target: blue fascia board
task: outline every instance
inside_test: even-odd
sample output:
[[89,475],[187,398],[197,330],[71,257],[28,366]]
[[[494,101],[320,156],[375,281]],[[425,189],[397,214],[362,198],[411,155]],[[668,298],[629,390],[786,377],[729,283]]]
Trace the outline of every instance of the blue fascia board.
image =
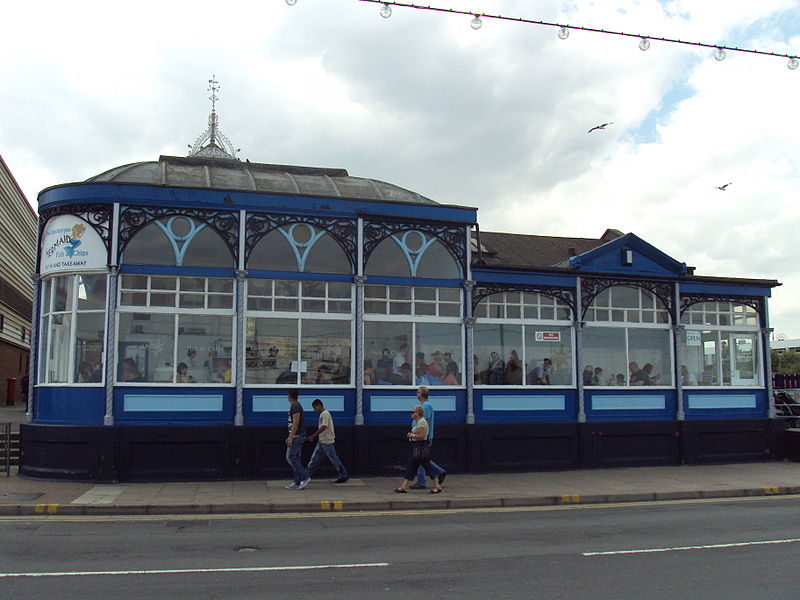
[[283,280],[329,281],[334,282],[352,282],[354,278],[354,274],[332,274],[308,272],[263,270],[247,269],[247,274],[248,278],[276,279]]
[[223,277],[231,278],[235,276],[235,269],[192,267],[158,266],[160,265],[120,265],[120,272],[124,274],[140,274],[163,275],[186,276]]
[[575,288],[577,283],[577,275],[569,274],[562,275],[549,273],[538,273],[533,269],[529,272],[487,271],[481,271],[480,269],[472,268],[472,279],[477,282],[482,283],[499,283],[554,286],[568,288]]
[[771,297],[771,288],[758,285],[749,286],[743,283],[742,285],[705,282],[691,282],[679,281],[681,294],[701,293],[702,294],[714,294],[752,297],[756,296],[767,297]]
[[454,288],[463,286],[463,279],[447,279],[425,278],[398,277],[382,276],[376,276],[368,275],[366,281],[367,285],[373,284],[380,285],[394,285],[424,287],[452,287]]
[[477,223],[477,209],[447,205],[435,205],[325,197],[240,191],[127,184],[76,183],[51,187],[41,192],[38,197],[39,211],[58,205],[74,203],[100,202],[129,204],[143,206],[182,206],[255,211],[306,214],[335,217],[386,216],[411,220],[433,220],[457,224],[470,225]]

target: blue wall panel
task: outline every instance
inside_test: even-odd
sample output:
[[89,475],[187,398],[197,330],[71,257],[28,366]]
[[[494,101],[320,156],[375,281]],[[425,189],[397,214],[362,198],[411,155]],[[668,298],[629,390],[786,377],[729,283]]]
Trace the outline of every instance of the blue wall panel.
[[235,410],[235,391],[231,388],[164,388],[120,387],[114,389],[114,415],[116,424],[177,424],[220,425],[233,423]]
[[73,386],[69,387],[36,387],[34,407],[34,421],[43,424],[79,425],[102,425],[104,421],[105,409],[105,390],[101,387],[81,387]]
[[[243,405],[245,425],[287,424],[289,403],[286,389],[245,389],[243,393]],[[353,424],[355,413],[355,389],[307,389],[299,388],[299,402],[304,407],[306,429],[312,428],[317,422],[317,417],[313,410],[312,401],[319,398],[331,413],[335,424]]]
[[584,402],[587,421],[655,421],[675,419],[677,408],[676,391],[671,389],[651,389],[646,391],[632,390],[623,392],[619,390],[584,390]]
[[[364,390],[363,396],[365,424],[389,424],[411,422],[410,410],[418,401],[416,395],[416,389],[404,389],[400,390]],[[435,411],[435,423],[464,423],[466,416],[466,390],[437,390],[431,387],[429,399]]]
[[537,388],[525,389],[481,388],[474,391],[473,398],[476,423],[575,422],[577,415],[577,393],[575,389],[552,389]]
[[739,389],[709,388],[701,390],[684,390],[685,411],[687,420],[712,419],[742,419],[765,418],[768,412],[766,389]]

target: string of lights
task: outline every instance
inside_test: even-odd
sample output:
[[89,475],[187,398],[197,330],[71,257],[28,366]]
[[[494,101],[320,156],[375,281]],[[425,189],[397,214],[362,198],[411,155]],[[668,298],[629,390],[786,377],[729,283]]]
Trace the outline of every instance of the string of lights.
[[[564,40],[568,38],[571,30],[599,33],[639,39],[639,49],[645,51],[650,48],[651,40],[661,42],[679,44],[714,49],[714,59],[721,61],[725,59],[728,51],[784,58],[788,59],[787,66],[790,70],[796,70],[800,64],[797,56],[792,55],[724,45],[690,41],[603,29],[514,17],[464,10],[441,8],[394,1],[374,0],[358,0],[362,2],[367,2],[381,5],[379,13],[384,18],[390,18],[392,14],[392,6],[435,12],[471,16],[470,26],[476,30],[481,28],[484,18],[505,21],[544,26],[558,28],[558,38]],[[288,5],[295,5],[298,0],[285,0]]]

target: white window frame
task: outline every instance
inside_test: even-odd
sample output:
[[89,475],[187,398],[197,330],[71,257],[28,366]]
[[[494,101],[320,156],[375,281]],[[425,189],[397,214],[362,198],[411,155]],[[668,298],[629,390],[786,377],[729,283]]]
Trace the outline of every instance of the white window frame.
[[[295,360],[300,363],[303,349],[302,340],[302,320],[317,320],[348,321],[350,325],[350,382],[346,384],[266,383],[247,383],[247,375],[246,358],[243,376],[245,388],[278,388],[295,387],[301,384],[304,389],[345,389],[354,387],[356,374],[355,322],[355,285],[351,282],[292,279],[280,279],[272,277],[261,279],[261,281],[271,281],[273,293],[277,281],[292,281],[298,283],[298,296],[280,296],[274,293],[270,296],[252,296],[256,298],[290,299],[297,298],[299,308],[295,311],[283,311],[251,309],[247,308],[249,304],[250,295],[249,291],[251,279],[246,280],[245,303],[245,322],[250,318],[262,318],[292,320],[296,321],[297,349]],[[350,302],[350,312],[303,312],[302,305],[304,300],[319,301],[325,301],[326,310],[330,302]],[[302,283],[326,283],[326,297],[307,297],[302,295]],[[329,283],[350,285],[350,298],[340,298],[332,296],[327,292]],[[245,325],[240,343],[247,348],[247,329]]]
[[[185,315],[212,316],[223,316],[230,317],[231,329],[231,357],[231,382],[196,382],[188,383],[147,381],[133,382],[122,382],[118,380],[117,369],[118,365],[114,365],[114,385],[129,387],[200,387],[204,388],[223,387],[234,387],[236,378],[237,341],[235,333],[236,329],[236,287],[234,278],[187,275],[137,274],[122,274],[124,275],[147,277],[147,290],[123,288],[121,280],[118,291],[115,327],[115,341],[118,350],[121,339],[119,324],[122,314],[146,314],[169,315],[173,317],[173,334],[172,363],[173,371],[177,368],[178,360],[177,342],[178,344],[180,316]],[[208,295],[231,296],[231,308],[226,309],[214,308],[183,308],[179,306],[181,293],[205,295],[204,307],[208,305]],[[206,280],[204,287],[206,292],[180,291],[180,277]],[[149,306],[149,300],[152,293],[171,293],[175,295],[175,306]],[[122,305],[122,293],[147,293],[148,305]],[[232,281],[233,292],[209,292],[209,279],[223,279]],[[177,280],[175,290],[166,290],[151,287],[153,277],[171,277]]]

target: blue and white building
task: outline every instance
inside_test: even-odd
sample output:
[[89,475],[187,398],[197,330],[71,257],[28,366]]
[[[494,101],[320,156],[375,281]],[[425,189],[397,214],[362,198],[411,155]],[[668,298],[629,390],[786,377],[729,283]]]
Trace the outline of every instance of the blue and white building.
[[476,208],[444,205],[389,183],[350,176],[345,170],[241,162],[217,131],[213,112],[209,137],[187,158],[169,157],[116,167],[83,182],[52,186],[39,194],[40,229],[32,376],[34,395],[24,427],[21,473],[38,477],[113,480],[259,477],[282,474],[288,387],[299,387],[305,408],[320,397],[336,419],[340,453],[355,474],[386,473],[406,456],[403,437],[417,384],[429,385],[437,419],[436,459],[452,471],[553,468],[624,464],[673,464],[774,458],[780,451],[780,426],[770,408],[768,299],[776,281],[700,275],[635,235],[610,229],[596,239],[479,232]]

